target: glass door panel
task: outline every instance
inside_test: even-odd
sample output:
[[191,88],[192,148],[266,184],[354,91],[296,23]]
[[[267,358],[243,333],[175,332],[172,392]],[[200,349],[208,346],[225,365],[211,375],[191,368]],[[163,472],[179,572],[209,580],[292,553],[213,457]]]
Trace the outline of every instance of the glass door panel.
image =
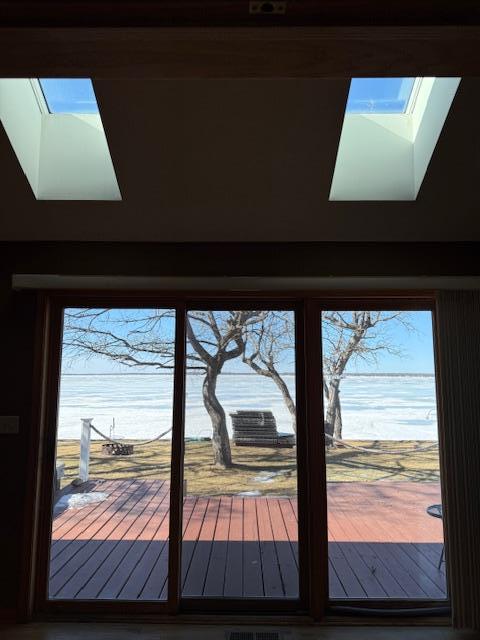
[[67,308],[64,312],[64,321],[55,467],[55,481],[50,550],[48,596],[50,600],[162,601],[167,599],[168,553],[173,376],[175,333],[175,311],[170,309],[135,309]]
[[184,495],[181,594],[183,598],[246,599],[299,599],[295,378],[295,317],[293,311],[211,310],[191,310],[187,317],[187,362],[184,464]]
[[324,396],[326,448],[330,599],[370,599],[441,600],[447,598],[444,556],[432,328],[431,311],[323,311],[322,316]]

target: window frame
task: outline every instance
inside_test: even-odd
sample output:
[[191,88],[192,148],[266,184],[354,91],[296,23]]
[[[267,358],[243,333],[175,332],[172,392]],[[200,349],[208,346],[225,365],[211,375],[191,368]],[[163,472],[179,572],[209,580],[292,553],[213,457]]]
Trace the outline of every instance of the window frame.
[[[210,620],[215,613],[240,618],[247,613],[277,620],[279,615],[314,621],[329,620],[353,609],[360,615],[387,615],[404,617],[414,607],[429,613],[441,606],[447,611],[446,602],[407,600],[330,601],[328,594],[328,561],[327,510],[323,394],[318,393],[322,379],[321,310],[361,309],[402,310],[427,310],[432,312],[432,321],[435,328],[435,292],[431,291],[269,291],[242,292],[220,291],[117,291],[43,291],[38,294],[38,335],[43,337],[37,344],[36,368],[42,381],[35,389],[35,427],[31,442],[39,444],[31,453],[28,505],[32,515],[27,518],[29,528],[23,578],[29,592],[24,604],[26,618],[60,613],[71,617],[88,613],[95,616],[143,614],[165,622],[192,616]],[[172,438],[169,561],[169,598],[167,602],[103,601],[56,601],[47,599],[48,559],[47,551],[50,540],[52,494],[59,384],[63,310],[67,307],[85,307],[89,306],[120,308],[171,308],[176,310],[176,338],[173,419],[176,426]],[[256,600],[226,601],[180,597],[180,572],[182,499],[185,367],[185,318],[189,309],[210,309],[259,308],[294,310],[296,322],[295,328],[296,382],[298,433],[303,433],[297,453],[299,513],[300,597],[298,601],[262,599]],[[442,487],[444,482],[440,455]],[[440,373],[436,370],[437,387]]]

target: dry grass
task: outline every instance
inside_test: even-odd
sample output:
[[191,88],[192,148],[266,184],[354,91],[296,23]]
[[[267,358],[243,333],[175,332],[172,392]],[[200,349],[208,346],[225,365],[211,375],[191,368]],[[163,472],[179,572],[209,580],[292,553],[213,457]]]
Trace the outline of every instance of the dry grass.
[[[212,465],[211,444],[207,442],[187,442],[185,448],[185,476],[188,493],[199,495],[217,495],[236,494],[249,491],[257,491],[265,495],[294,495],[296,491],[296,453],[294,449],[276,449],[249,447],[232,447],[234,466],[231,470],[218,469]],[[427,446],[427,442],[404,441],[349,442],[351,444],[379,450],[378,454],[342,448],[327,449],[327,481],[355,482],[378,481],[439,481],[438,452],[436,448],[426,451],[415,452],[415,448]],[[102,454],[101,449],[102,443],[94,441],[91,446],[90,477],[106,479],[136,478],[164,479],[169,477],[170,453],[170,441],[164,441],[137,448],[132,456],[113,456]],[[65,476],[62,481],[62,488],[78,476],[79,441],[58,441],[57,458],[65,463]],[[389,454],[387,450],[408,450],[407,454]]]

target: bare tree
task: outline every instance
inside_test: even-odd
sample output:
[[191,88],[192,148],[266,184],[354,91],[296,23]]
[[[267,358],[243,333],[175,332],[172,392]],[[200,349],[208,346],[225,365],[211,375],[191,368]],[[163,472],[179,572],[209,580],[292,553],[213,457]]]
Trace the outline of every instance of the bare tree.
[[247,347],[243,355],[243,361],[248,365],[258,374],[271,379],[276,385],[280,391],[291,418],[292,429],[296,434],[296,409],[295,402],[284,379],[282,374],[279,370],[279,366],[286,366],[287,362],[293,358],[295,342],[294,335],[294,315],[292,311],[270,311],[261,321],[254,324],[247,333]]
[[[361,311],[348,312],[330,311],[322,314],[324,392],[326,401],[325,429],[327,434],[336,439],[342,439],[342,417],[340,395],[340,385],[348,364],[356,360],[362,360],[375,365],[379,353],[386,352],[398,356],[402,356],[402,350],[391,337],[389,330],[395,323],[400,324],[410,330],[414,330],[407,312]],[[279,364],[283,362],[285,353],[294,349],[294,321],[292,312],[280,312],[272,311],[260,322],[254,325],[248,333],[247,346],[242,358],[256,373],[271,378],[279,389],[291,416],[293,428],[296,432],[296,409],[294,401],[279,369]]]
[[[64,347],[67,353],[74,356],[97,355],[130,367],[151,367],[157,369],[174,369],[174,310],[146,309],[132,311],[103,309],[66,309],[64,321]],[[212,423],[212,447],[214,464],[226,468],[232,466],[232,461],[225,413],[216,393],[218,377],[227,361],[242,356],[245,349],[245,337],[251,326],[263,321],[267,311],[189,311],[186,323],[188,344],[187,357],[187,368],[201,371],[204,376],[202,388],[203,402]]]
[[344,312],[336,311],[325,311],[322,316],[324,391],[327,405],[325,416],[325,430],[328,435],[336,439],[342,439],[342,420],[340,394],[340,385],[348,364],[355,360],[363,360],[372,364],[376,362],[379,353],[386,352],[395,355],[402,356],[402,349],[394,343],[389,333],[389,328],[394,323],[400,324],[410,330],[414,330],[407,312],[363,311]]
[[237,358],[244,354],[246,332],[257,323],[262,321],[267,312],[259,311],[190,311],[187,318],[187,335],[190,348],[188,358],[202,364],[205,372],[202,388],[204,404],[212,423],[212,439],[214,463],[219,466],[227,468],[232,466],[232,461],[225,412],[216,394],[218,377],[227,361]]

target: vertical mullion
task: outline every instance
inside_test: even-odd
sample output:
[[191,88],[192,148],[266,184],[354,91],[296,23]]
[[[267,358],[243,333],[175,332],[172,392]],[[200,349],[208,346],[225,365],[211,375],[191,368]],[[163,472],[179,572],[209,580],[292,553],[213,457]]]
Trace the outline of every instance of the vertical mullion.
[[309,534],[309,511],[310,503],[308,491],[308,443],[305,383],[306,375],[305,328],[305,320],[304,305],[298,305],[295,310],[295,379],[296,401],[296,417],[297,431],[296,435],[297,449],[297,489],[298,515],[299,591],[300,600],[302,607],[308,608],[311,585],[308,567],[311,550],[311,538]]
[[45,336],[46,342],[46,360],[43,373],[46,377],[46,383],[42,400],[44,401],[44,412],[40,420],[41,425],[39,446],[40,470],[40,487],[38,497],[39,510],[38,531],[38,542],[36,546],[36,551],[38,560],[34,580],[35,592],[34,596],[36,612],[44,610],[48,602],[48,589],[54,492],[53,488],[56,450],[58,411],[61,369],[64,307],[60,301],[47,303],[46,321],[48,323]]
[[[37,573],[37,552],[39,513],[39,489],[41,485],[41,452],[42,434],[41,429],[32,429],[28,441],[28,456],[26,506],[24,513],[25,523],[25,529],[22,544],[22,562],[20,578],[19,603],[19,614],[21,622],[26,622],[30,620],[34,612],[36,592],[35,587],[35,577]],[[38,291],[35,295],[35,310],[36,318],[35,325],[34,375],[32,411],[32,424],[44,425],[45,407],[47,358],[50,310],[46,296]],[[41,385],[36,386],[37,381],[42,381]]]
[[179,612],[180,590],[182,535],[183,496],[183,463],[184,441],[185,375],[186,341],[186,305],[177,305],[175,311],[175,347],[174,370],[172,449],[171,454],[170,500],[169,539],[168,604],[169,612],[173,614]]
[[323,394],[323,372],[321,318],[321,306],[313,300],[307,299],[305,303],[305,342],[306,376],[305,384],[306,402],[306,418],[308,446],[309,515],[310,559],[310,613],[315,620],[321,619],[324,615],[328,600],[328,539],[327,516],[327,494]]

